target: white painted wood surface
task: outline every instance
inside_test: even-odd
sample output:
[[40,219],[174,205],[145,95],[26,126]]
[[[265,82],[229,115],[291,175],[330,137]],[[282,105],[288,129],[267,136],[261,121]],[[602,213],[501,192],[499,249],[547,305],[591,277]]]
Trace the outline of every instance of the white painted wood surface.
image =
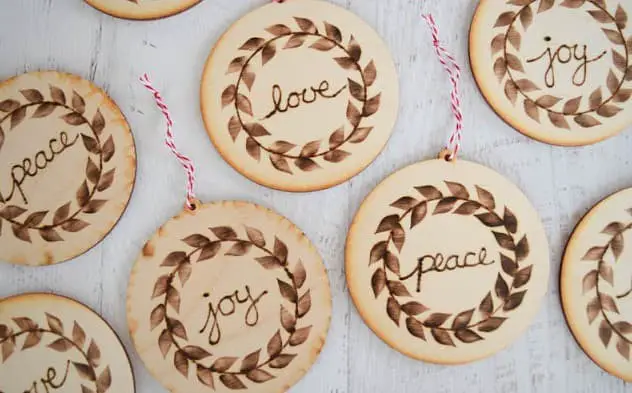
[[448,367],[426,364],[408,359],[386,346],[364,325],[347,294],[343,266],[343,252],[347,227],[364,196],[382,179],[398,168],[436,155],[453,124],[448,105],[448,82],[432,51],[427,30],[420,17],[422,11],[432,12],[440,24],[444,39],[464,66],[467,61],[467,34],[477,0],[332,0],[361,16],[379,32],[393,53],[400,75],[402,106],[397,127],[386,149],[368,169],[349,182],[329,190],[308,194],[290,194],[266,189],[245,179],[219,158],[204,130],[199,111],[199,83],[204,61],[217,38],[235,19],[267,0],[207,0],[183,14],[153,22],[133,22],[105,16],[79,0],[0,0],[0,79],[37,69],[53,69],[76,73],[104,87],[122,109],[132,126],[138,149],[138,180],[128,211],[108,238],[88,253],[68,263],[47,268],[26,268],[0,263],[0,297],[30,291],[50,291],[76,298],[100,312],[121,336],[134,363],[138,393],[166,392],[144,369],[130,342],[126,324],[125,299],[129,271],[146,239],[163,223],[183,207],[184,177],[179,165],[162,144],[163,120],[137,79],[142,72],[150,72],[172,109],[177,121],[177,140],[182,150],[195,160],[198,170],[198,193],[201,200],[244,199],[276,209],[300,226],[316,245],[325,259],[332,286],[334,313],[327,344],[315,367],[291,392],[538,392],[625,392],[632,388],[602,371],[585,356],[569,333],[561,310],[558,285],[560,259],[565,242],[577,221],[598,200],[622,188],[632,186],[632,130],[594,146],[575,148],[552,147],[524,137],[504,124],[483,101],[466,66],[463,88],[467,126],[462,158],[489,165],[521,186],[541,214],[551,243],[551,287],[535,323],[513,346],[491,358],[469,365]]

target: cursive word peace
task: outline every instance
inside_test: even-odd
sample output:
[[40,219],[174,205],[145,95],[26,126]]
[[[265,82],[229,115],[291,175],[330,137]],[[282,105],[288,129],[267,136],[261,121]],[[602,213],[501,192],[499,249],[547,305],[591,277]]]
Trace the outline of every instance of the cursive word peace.
[[23,393],[50,393],[51,391],[58,390],[64,385],[68,377],[70,361],[67,361],[65,371],[61,380],[58,380],[58,375],[56,369],[52,367],[48,368],[45,376],[33,382],[29,389],[24,391]]
[[272,99],[274,107],[263,119],[268,119],[279,113],[284,113],[291,109],[297,108],[302,104],[300,103],[310,104],[316,101],[319,96],[326,99],[332,99],[338,96],[347,86],[345,85],[332,94],[329,94],[329,82],[324,80],[316,87],[305,88],[300,92],[292,92],[284,99],[282,88],[277,84],[273,85],[272,92]]
[[403,282],[416,275],[417,281],[416,291],[420,293],[422,276],[430,272],[441,272],[473,267],[490,265],[495,263],[495,261],[486,261],[487,257],[487,250],[483,246],[477,254],[473,252],[467,252],[462,258],[455,254],[449,255],[446,259],[442,253],[438,253],[434,256],[430,255],[425,255],[419,258],[415,269],[409,274],[400,278]]
[[39,171],[45,169],[49,163],[53,162],[56,157],[75,144],[80,136],[75,135],[74,139],[70,140],[66,132],[61,131],[58,138],[53,138],[48,141],[48,150],[41,150],[36,153],[33,159],[29,158],[24,158],[21,164],[17,164],[12,166],[10,170],[12,183],[11,188],[8,194],[3,194],[0,189],[0,203],[5,203],[9,201],[15,196],[17,191],[22,198],[25,204],[29,204],[23,190],[22,186],[27,177],[34,177],[38,175]]
[[[556,61],[562,64],[567,64],[573,59],[580,62],[573,75],[572,82],[575,86],[582,86],[586,82],[588,69],[588,64],[595,62],[602,58],[608,52],[604,51],[599,55],[589,59],[587,55],[587,46],[575,44],[574,46],[562,45],[554,51],[549,46],[540,56],[527,60],[528,64],[544,59],[547,63],[547,68],[544,77],[547,87],[551,88],[555,86],[556,77],[555,72],[555,65]],[[544,40],[550,40],[550,36]]]
[[[254,299],[252,295],[249,286],[245,286],[245,297],[241,298],[239,290],[235,290],[235,292],[220,299],[216,306],[210,301],[208,305],[208,312],[206,320],[200,332],[203,333],[210,325],[209,340],[209,344],[214,345],[221,341],[221,337],[220,316],[229,316],[235,313],[237,305],[248,303],[249,305],[246,311],[244,319],[245,324],[250,327],[254,326],[258,323],[259,317],[259,313],[257,306],[262,297],[268,293],[268,290],[264,291]],[[205,293],[203,297],[209,297],[209,293]]]

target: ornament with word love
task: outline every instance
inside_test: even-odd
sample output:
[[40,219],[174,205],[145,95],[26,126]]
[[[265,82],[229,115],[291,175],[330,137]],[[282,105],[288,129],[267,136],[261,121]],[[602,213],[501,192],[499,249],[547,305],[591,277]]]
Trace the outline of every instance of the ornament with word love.
[[25,294],[0,300],[0,393],[134,393],[135,389],[131,366],[125,350],[116,335],[103,319],[85,306],[67,298],[48,294]]
[[473,72],[481,91],[494,110],[506,121],[520,132],[543,142],[566,146],[591,144],[614,135],[632,122],[632,62],[630,56],[632,52],[632,29],[627,21],[631,2],[620,0],[482,0],[473,19],[470,36],[470,53]]
[[0,260],[18,264],[33,265],[51,264],[67,260],[83,253],[96,244],[109,233],[127,206],[135,179],[136,162],[134,142],[129,126],[119,109],[103,91],[77,76],[56,72],[33,72],[16,77],[0,84]]
[[101,11],[110,15],[121,18],[143,20],[156,19],[170,16],[183,11],[199,3],[202,0],[85,0],[88,4]]
[[589,212],[578,225],[570,239],[564,256],[561,274],[561,292],[564,311],[573,334],[583,349],[593,361],[610,373],[632,383],[632,360],[630,354],[632,341],[632,189],[627,189],[611,196],[600,203]]
[[243,202],[222,202],[196,206],[194,211],[185,211],[165,224],[145,246],[133,270],[128,293],[128,321],[134,344],[150,372],[174,393],[223,392],[244,389],[253,392],[283,392],[299,380],[314,362],[324,343],[330,320],[331,306],[329,282],[320,256],[302,232],[286,219],[267,209]]
[[372,162],[384,146],[392,132],[398,108],[398,84],[396,72],[389,52],[375,32],[357,17],[343,9],[325,2],[310,0],[288,0],[281,3],[271,3],[242,18],[223,35],[209,57],[203,77],[201,91],[203,117],[210,137],[222,156],[241,173],[252,180],[269,187],[290,191],[311,191],[332,187],[356,175]]
[[549,262],[547,240],[537,214],[520,191],[500,175],[480,165],[463,161],[438,159],[419,163],[400,170],[383,181],[365,200],[352,223],[346,245],[346,272],[350,293],[362,317],[380,338],[402,353],[421,360],[445,364],[465,363],[491,355],[510,344],[529,324],[534,317],[547,287]]

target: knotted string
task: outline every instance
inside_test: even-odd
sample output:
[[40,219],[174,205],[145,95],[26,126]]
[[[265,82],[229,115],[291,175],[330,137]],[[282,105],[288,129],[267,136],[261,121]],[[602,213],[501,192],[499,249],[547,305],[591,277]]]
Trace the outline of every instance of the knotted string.
[[425,14],[423,17],[427,23],[430,29],[432,37],[434,49],[439,61],[447,72],[452,86],[451,95],[451,108],[456,120],[456,124],[455,129],[448,138],[448,142],[446,147],[451,153],[449,159],[455,159],[460,149],[462,137],[463,123],[463,116],[461,108],[460,90],[459,88],[461,73],[461,69],[454,58],[445,48],[439,39],[439,31],[436,22],[431,14]]
[[173,126],[173,122],[169,110],[160,93],[153,85],[148,75],[144,74],[140,79],[141,83],[152,93],[156,104],[164,116],[167,124],[165,139],[165,144],[177,158],[183,167],[187,175],[186,190],[186,205],[188,209],[193,210],[196,208],[195,203],[195,195],[194,191],[195,177],[195,168],[191,159],[177,150],[172,130]]

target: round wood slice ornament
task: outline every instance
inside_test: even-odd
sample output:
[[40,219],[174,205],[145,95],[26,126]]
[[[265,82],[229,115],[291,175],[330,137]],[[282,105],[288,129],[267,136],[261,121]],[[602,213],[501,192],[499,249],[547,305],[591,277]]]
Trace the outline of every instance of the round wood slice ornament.
[[537,214],[527,199],[516,187],[494,171],[480,165],[460,160],[450,162],[438,159],[414,164],[395,173],[382,182],[365,200],[352,223],[346,245],[346,273],[350,293],[362,317],[378,336],[395,349],[413,358],[443,364],[467,363],[494,354],[515,340],[527,327],[535,316],[547,288],[549,270],[548,245],[544,230]]
[[222,36],[208,59],[202,80],[201,95],[203,117],[209,136],[224,159],[245,176],[260,184],[281,190],[302,192],[324,189],[342,183],[360,172],[374,160],[389,139],[398,111],[398,82],[395,67],[387,48],[373,29],[350,12],[326,2],[311,0],[288,0],[281,3],[271,3],[247,15],[237,22]]
[[632,383],[632,361],[630,357],[630,349],[632,342],[632,250],[628,245],[632,244],[632,189],[627,189],[613,195],[596,205],[583,219],[578,225],[568,243],[563,261],[561,273],[561,293],[564,312],[571,330],[580,345],[592,360],[605,370],[614,375]]
[[0,392],[10,392],[111,393],[133,393],[135,389],[131,365],[123,346],[114,332],[102,318],[85,306],[69,298],[48,294],[33,293],[7,298],[0,302]]
[[628,15],[632,9],[628,0],[481,0],[472,23],[470,35],[470,55],[473,74],[484,96],[494,110],[513,127],[528,136],[546,143],[568,146],[592,144],[614,135],[632,122],[632,77],[631,73],[632,29],[628,22]]
[[85,0],[88,4],[105,13],[120,18],[140,20],[146,20],[157,19],[171,16],[184,11],[192,7],[203,0]]
[[134,141],[129,126],[120,110],[103,91],[89,82],[73,75],[53,71],[27,73],[0,83],[0,260],[23,265],[44,265],[65,261],[83,253],[101,241],[110,231],[119,219],[127,205],[134,185],[136,165]]
[[133,341],[147,368],[170,392],[181,393],[244,390],[255,392],[283,392],[299,380],[315,361],[324,343],[331,317],[331,299],[328,279],[321,257],[303,233],[286,219],[263,207],[243,202],[220,202],[195,206],[194,211],[186,210],[165,224],[145,246],[133,269],[128,292],[128,320]]

